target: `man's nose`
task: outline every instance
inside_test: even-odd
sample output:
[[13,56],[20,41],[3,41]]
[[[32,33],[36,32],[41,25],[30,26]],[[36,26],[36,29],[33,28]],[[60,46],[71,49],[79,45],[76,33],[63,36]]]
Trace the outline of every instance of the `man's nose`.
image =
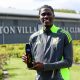
[[49,15],[47,14],[45,14],[45,17],[49,17]]

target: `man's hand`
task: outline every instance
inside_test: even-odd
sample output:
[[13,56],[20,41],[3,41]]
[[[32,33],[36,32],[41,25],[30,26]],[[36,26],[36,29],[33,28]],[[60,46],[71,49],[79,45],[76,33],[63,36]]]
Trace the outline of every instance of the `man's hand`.
[[37,70],[43,70],[44,66],[43,63],[37,62],[33,62],[33,66],[32,69]]
[[27,57],[28,56],[24,55],[22,57],[23,62],[27,64]]
[[[38,70],[42,70],[44,67],[43,63],[37,62],[32,62],[33,66],[31,69]],[[28,60],[26,55],[23,55],[22,58],[23,62],[27,64]]]

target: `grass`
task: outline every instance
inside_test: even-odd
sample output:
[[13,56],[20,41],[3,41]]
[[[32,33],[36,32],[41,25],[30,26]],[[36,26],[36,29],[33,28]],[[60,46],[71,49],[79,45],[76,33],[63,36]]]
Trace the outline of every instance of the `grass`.
[[[8,60],[8,65],[4,67],[8,70],[9,74],[9,80],[35,80],[35,71],[33,70],[29,70],[26,65],[26,64],[23,63],[21,58],[11,58],[9,62]],[[80,65],[73,64],[73,65],[70,69],[71,76],[71,80],[77,80],[75,79],[80,80]]]
[[8,65],[4,67],[8,70],[9,74],[9,80],[36,80],[34,79],[35,77],[35,71],[31,70],[28,69],[25,63],[23,63],[21,58],[12,58],[10,59],[12,60],[8,61]]
[[80,64],[73,64],[70,70],[72,71],[70,71],[71,75],[71,80],[80,80]]

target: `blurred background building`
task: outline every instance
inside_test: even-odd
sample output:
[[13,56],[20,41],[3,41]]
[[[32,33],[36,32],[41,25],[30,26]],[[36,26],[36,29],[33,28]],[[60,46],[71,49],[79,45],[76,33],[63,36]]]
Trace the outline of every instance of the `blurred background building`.
[[[19,43],[25,43],[29,41],[29,36],[36,31],[40,29],[41,25],[40,20],[39,22],[39,18],[38,11],[36,10],[32,11],[28,10],[21,10],[11,9],[13,8],[6,9],[0,8],[0,44],[4,44]],[[80,14],[67,13],[55,12],[55,17],[54,24],[55,24],[60,27],[66,30],[67,31],[69,31],[71,35],[74,40],[80,40]]]

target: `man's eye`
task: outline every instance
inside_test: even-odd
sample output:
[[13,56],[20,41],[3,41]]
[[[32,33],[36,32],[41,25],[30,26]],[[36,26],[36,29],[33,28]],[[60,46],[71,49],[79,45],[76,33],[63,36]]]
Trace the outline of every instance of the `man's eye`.
[[40,15],[44,16],[47,14],[43,13]]
[[47,16],[45,15],[50,16],[53,14],[49,13],[42,13],[42,16]]
[[51,13],[47,13],[48,16],[53,15]]

